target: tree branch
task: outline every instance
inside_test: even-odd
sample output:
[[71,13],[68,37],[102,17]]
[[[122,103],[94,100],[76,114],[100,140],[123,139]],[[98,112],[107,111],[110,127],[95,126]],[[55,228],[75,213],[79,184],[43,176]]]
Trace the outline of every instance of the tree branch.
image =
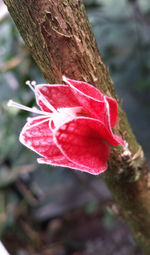
[[[83,4],[81,0],[26,0],[4,0],[15,23],[32,55],[39,66],[46,80],[51,83],[57,83],[62,82],[62,74],[77,80],[83,80],[94,85],[105,94],[115,98],[119,101],[116,95],[113,87],[113,83],[107,69],[103,63],[100,55],[87,18]],[[119,104],[119,121],[114,131],[125,139],[130,147],[124,152],[118,147],[113,148],[109,164],[109,169],[102,175],[107,185],[111,191],[120,208],[121,213],[129,226],[135,238],[146,254],[150,254],[150,176],[144,158],[142,149],[138,144],[125,116],[125,114]]]

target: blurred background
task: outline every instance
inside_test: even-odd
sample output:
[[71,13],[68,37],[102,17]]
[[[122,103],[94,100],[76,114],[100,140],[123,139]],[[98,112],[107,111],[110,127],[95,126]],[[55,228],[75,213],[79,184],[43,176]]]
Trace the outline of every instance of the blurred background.
[[[25,80],[34,80],[41,84],[44,80],[40,71],[27,49],[4,5],[0,0],[0,236],[11,255],[96,255],[100,254],[107,255],[143,255],[136,246],[126,226],[116,215],[118,210],[112,199],[111,195],[100,178],[76,171],[72,171],[65,168],[59,168],[43,165],[37,165],[36,160],[37,156],[18,142],[18,138],[21,128],[25,124],[28,113],[14,108],[8,108],[7,103],[10,98],[25,105],[31,106],[35,105],[34,95],[25,84]],[[150,4],[149,0],[84,0],[86,10],[104,62],[109,69],[116,89],[133,130],[144,149],[150,166]]]

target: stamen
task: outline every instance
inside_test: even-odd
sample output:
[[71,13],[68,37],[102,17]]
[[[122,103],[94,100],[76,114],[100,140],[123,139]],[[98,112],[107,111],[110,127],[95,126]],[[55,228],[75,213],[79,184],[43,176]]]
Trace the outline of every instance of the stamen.
[[10,107],[13,107],[27,111],[39,114],[48,116],[52,116],[52,113],[46,112],[39,110],[36,108],[35,107],[31,108],[18,103],[12,100],[9,100],[7,105]]
[[[42,120],[39,122],[28,127],[31,128],[32,128],[41,124],[50,120],[51,119],[47,117],[46,120],[44,117],[44,120]],[[31,119],[32,121],[32,118]]]
[[36,81],[31,81],[31,85],[35,86],[36,85]]
[[[43,95],[39,89],[40,88],[36,87],[37,91],[37,93],[38,93],[41,100],[45,105],[45,106],[53,112],[57,112],[57,111],[48,101],[44,95],[43,97]],[[36,94],[36,91],[35,92]]]
[[45,106],[53,112],[57,112],[57,110],[49,103],[45,97],[44,95],[43,97],[43,95],[39,89],[37,85],[36,87],[36,81],[32,81],[31,83],[28,79],[28,81],[26,81],[26,86],[27,84],[30,88],[35,94],[38,93],[38,94],[41,98],[41,100],[45,105]]
[[75,116],[76,114],[81,112],[82,111],[82,107],[80,106],[76,106],[78,107],[63,107],[56,110],[61,113],[65,113],[70,116]]
[[27,80],[25,84],[29,86],[31,90],[35,93],[35,88],[36,82],[34,81],[30,82],[28,79],[28,82]]

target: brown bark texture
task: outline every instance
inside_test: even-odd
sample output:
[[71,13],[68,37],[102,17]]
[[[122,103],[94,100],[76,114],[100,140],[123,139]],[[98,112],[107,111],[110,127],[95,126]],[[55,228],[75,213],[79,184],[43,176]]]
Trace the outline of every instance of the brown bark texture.
[[65,74],[67,77],[78,80],[83,80],[92,84],[97,87],[100,91],[109,96],[116,98],[119,104],[119,120],[114,132],[122,137],[130,145],[124,152],[121,147],[112,147],[111,156],[109,162],[109,168],[105,173],[101,175],[115,198],[121,214],[130,228],[133,235],[142,249],[146,254],[150,254],[150,175],[144,159],[144,154],[141,147],[137,142],[128,123],[126,116],[122,109],[114,89],[112,80],[107,69],[103,63],[86,15],[84,6],[81,0],[4,0],[13,19],[20,33],[31,53],[41,70],[46,80],[50,83],[62,83],[62,74]]

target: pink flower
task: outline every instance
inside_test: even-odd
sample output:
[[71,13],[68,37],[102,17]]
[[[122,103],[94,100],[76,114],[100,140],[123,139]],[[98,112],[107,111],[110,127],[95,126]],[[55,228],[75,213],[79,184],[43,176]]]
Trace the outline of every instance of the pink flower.
[[39,114],[39,116],[29,119],[23,128],[20,135],[20,142],[43,157],[38,159],[38,163],[43,163],[58,166],[63,166],[83,171],[96,175],[101,173],[107,169],[107,162],[110,152],[110,145],[116,146],[119,145],[125,146],[124,141],[118,136],[113,134],[112,129],[116,124],[118,116],[117,102],[115,99],[105,96],[93,86],[85,82],[72,80],[65,77],[63,77],[64,82],[68,85],[62,84],[47,85],[49,84],[36,85],[28,82],[28,84],[35,94],[37,103],[41,110],[26,107],[12,101],[9,102],[9,105]]

